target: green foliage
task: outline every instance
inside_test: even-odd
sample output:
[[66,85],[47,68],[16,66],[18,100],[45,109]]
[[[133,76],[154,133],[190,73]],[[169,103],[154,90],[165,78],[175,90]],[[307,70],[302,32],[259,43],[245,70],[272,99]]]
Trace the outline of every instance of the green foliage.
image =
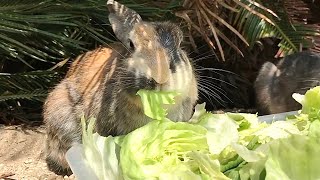
[[47,91],[51,86],[52,83],[58,81],[60,77],[58,73],[53,71],[32,71],[34,72],[20,73],[13,74],[5,73],[0,73],[0,102],[9,100],[18,99],[24,99],[42,101],[45,96],[46,98]]
[[176,12],[176,15],[184,20],[188,25],[190,42],[196,50],[197,48],[194,42],[195,36],[202,37],[202,38],[214,52],[218,51],[222,60],[226,60],[228,58],[225,54],[226,50],[232,48],[237,54],[244,55],[240,47],[245,45],[250,48],[256,42],[261,38],[268,37],[276,37],[281,39],[280,50],[285,54],[298,51],[300,46],[306,48],[310,47],[311,44],[306,41],[306,37],[311,37],[319,34],[318,30],[307,28],[304,24],[292,23],[284,5],[284,1],[241,0],[219,1],[201,0],[184,0],[183,6],[183,10]]
[[76,3],[76,1],[71,1],[67,4],[66,2],[49,0],[45,1],[38,0],[34,1],[23,0],[17,1],[11,1],[7,0],[0,3],[0,16],[2,20],[0,23],[0,37],[1,41],[0,46],[2,56],[9,60],[13,60],[18,59],[27,65],[32,68],[32,65],[27,61],[28,56],[32,58],[32,60],[38,60],[47,62],[54,61],[58,61],[63,57],[69,57],[73,51],[85,50],[85,45],[89,45],[85,38],[87,36],[101,40],[109,40],[107,39],[103,39],[100,31],[94,28],[90,23],[90,17],[102,20],[103,16],[100,15],[103,11],[92,5],[91,2],[81,3]]
[[[241,8],[239,13],[234,13],[233,19],[232,21],[237,30],[243,35],[248,42],[251,47],[258,39],[266,37],[275,37],[281,39],[279,51],[286,55],[295,52],[299,51],[301,46],[305,48],[309,48],[311,44],[307,40],[308,37],[319,35],[320,31],[315,29],[312,29],[302,24],[298,23],[291,22],[290,18],[289,18],[283,1],[262,1],[258,0],[254,1],[248,0],[241,0],[248,8]],[[259,6],[254,5],[254,3],[258,3],[264,6],[269,9],[264,9]],[[253,10],[262,14],[258,15],[252,12]]]

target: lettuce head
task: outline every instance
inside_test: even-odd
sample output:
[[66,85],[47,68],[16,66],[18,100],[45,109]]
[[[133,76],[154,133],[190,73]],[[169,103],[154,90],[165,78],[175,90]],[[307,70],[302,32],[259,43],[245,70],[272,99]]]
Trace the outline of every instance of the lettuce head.
[[[101,180],[114,179],[132,180],[137,179],[184,180],[212,179],[223,180],[232,179],[236,180],[287,179],[320,179],[320,172],[318,168],[320,164],[320,86],[309,90],[305,95],[296,94],[292,96],[302,105],[302,109],[298,115],[268,124],[258,120],[257,114],[235,113],[213,114],[205,110],[205,104],[198,104],[191,119],[184,122],[174,122],[167,118],[167,107],[175,103],[175,98],[180,93],[143,90],[138,91],[145,114],[153,120],[149,123],[125,135],[113,137],[102,137],[93,131],[93,120],[89,122],[88,128],[83,130],[83,143],[87,162]],[[86,121],[82,120],[83,129]]]

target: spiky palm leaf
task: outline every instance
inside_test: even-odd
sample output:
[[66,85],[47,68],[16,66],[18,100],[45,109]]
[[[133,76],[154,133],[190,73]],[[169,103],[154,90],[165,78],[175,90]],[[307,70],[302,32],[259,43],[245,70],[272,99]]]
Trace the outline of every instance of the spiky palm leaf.
[[[81,51],[92,47],[92,42],[97,42],[100,44],[107,43],[112,41],[110,31],[107,19],[107,11],[105,6],[106,0],[14,0],[1,0],[0,5],[0,54],[4,59],[11,60],[19,60],[32,68],[31,62],[26,59],[30,57],[34,60],[38,60],[47,62],[58,61],[63,57],[69,57],[77,54]],[[158,12],[155,8],[147,8],[141,5],[131,5],[136,9],[140,10],[144,7],[142,14],[147,14],[153,11],[152,15]],[[124,2],[130,5],[130,1]]]
[[[227,29],[237,36],[244,44],[249,45],[244,37],[232,24],[228,22],[230,14],[234,12],[238,13],[241,9],[245,9],[249,11],[264,20],[271,22],[264,14],[257,11],[238,0],[225,0],[221,1],[215,0],[216,1],[204,0],[184,0],[183,6],[184,10],[176,12],[176,16],[183,18],[187,22],[189,26],[189,30],[193,29],[204,38],[204,39],[211,48],[213,50],[218,48],[222,59],[225,60],[225,56],[221,40],[223,40],[227,45],[231,47],[235,50],[240,54],[243,54],[238,47],[236,41],[228,37],[228,34],[222,30]],[[256,7],[264,10],[264,13],[269,13],[274,14],[270,10],[257,3],[251,3]],[[194,34],[190,33],[191,38]],[[192,43],[195,40],[191,39]]]
[[[301,24],[291,24],[290,20],[284,9],[282,1],[264,1],[262,2],[258,0],[204,0],[184,0],[183,7],[185,9],[175,12],[177,16],[183,19],[187,22],[190,33],[190,43],[194,41],[192,38],[201,36],[214,51],[214,53],[217,48],[221,58],[225,61],[225,55],[222,43],[224,43],[235,50],[238,53],[242,55],[242,51],[238,47],[244,45],[251,46],[259,39],[265,37],[277,37],[281,39],[280,47],[282,52],[287,53],[298,51],[299,47],[301,44],[305,47],[311,44],[306,43],[305,38],[308,37],[317,35],[318,31],[308,28]],[[226,32],[227,30],[235,35],[235,36],[229,36],[230,33]],[[270,6],[270,4],[277,4],[276,2],[281,5],[274,6]],[[194,49],[198,48],[193,43]],[[243,42],[239,44],[239,38]]]
[[0,73],[0,123],[3,122],[7,124],[24,121],[24,122],[39,121],[41,111],[42,103],[48,93],[48,89],[50,89],[54,83],[58,82],[62,75],[57,72],[51,71],[41,71],[36,71],[21,73]]
[[32,71],[34,72],[20,73],[13,74],[5,73],[0,73],[0,102],[15,99],[22,99],[35,100],[42,101],[44,97],[46,97],[48,89],[50,89],[52,83],[56,83],[61,77],[58,72],[50,71]]
[[[266,14],[266,17],[272,21],[269,22],[256,16],[246,9],[241,9],[241,11],[235,15],[233,19],[233,23],[237,29],[241,32],[248,41],[251,47],[258,39],[266,37],[275,37],[281,39],[281,41],[279,45],[280,47],[278,54],[286,55],[295,52],[300,51],[301,47],[308,48],[312,45],[307,38],[313,37],[319,35],[320,31],[316,29],[313,29],[303,24],[296,23],[292,22],[286,11],[284,4],[285,1],[266,1],[258,2],[273,10],[277,15],[277,17]],[[243,2],[252,9],[256,9],[256,11],[261,11],[261,9],[258,9],[249,2],[244,0]]]
[[105,12],[98,9],[89,2],[81,3],[76,3],[76,1],[70,1],[68,2],[48,0],[44,1],[36,0],[35,1],[25,0],[15,1],[5,0],[0,2],[0,17],[2,20],[0,23],[0,53],[8,60],[19,60],[32,68],[31,61],[27,59],[30,57],[34,60],[38,60],[47,62],[58,61],[63,57],[71,56],[72,52],[76,53],[80,50],[84,50],[88,43],[84,41],[86,36],[90,36],[92,38],[100,38],[97,40],[108,40],[103,38],[100,31],[96,30],[91,24],[90,20],[93,18],[102,19],[101,14]]

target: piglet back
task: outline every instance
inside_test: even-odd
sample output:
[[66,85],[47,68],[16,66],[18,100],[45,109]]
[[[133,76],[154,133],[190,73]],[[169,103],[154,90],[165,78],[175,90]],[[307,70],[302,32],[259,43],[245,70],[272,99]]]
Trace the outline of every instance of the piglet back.
[[84,113],[88,116],[97,114],[101,106],[101,98],[105,89],[106,82],[108,82],[114,75],[119,58],[125,53],[123,47],[115,44],[113,47],[100,47],[94,50],[85,53],[77,57],[74,62],[70,65],[70,68],[65,77],[49,94],[43,106],[43,117],[47,128],[46,153],[46,161],[49,169],[57,174],[65,175],[69,175],[72,173],[64,156],[67,150],[75,143],[81,143],[81,135],[80,116]]
[[260,115],[278,113],[296,110],[300,109],[301,105],[294,100],[292,96],[293,93],[298,93],[303,94],[309,89],[318,85],[319,85],[320,75],[320,58],[319,54],[307,51],[303,51],[289,55],[282,59],[275,65],[273,63],[269,62],[264,63],[260,70],[255,82],[254,86],[256,95],[256,103],[258,111]]
[[105,82],[110,80],[114,75],[116,69],[119,65],[119,62],[124,55],[125,57],[126,51],[122,44],[113,44],[108,47],[100,47],[96,49],[83,54],[77,57],[71,65],[69,70],[66,75],[66,79],[71,83],[76,90],[79,97],[75,97],[76,99],[80,98],[84,103],[88,103],[91,101],[92,95],[98,92],[98,91],[102,91],[105,87],[103,87]]

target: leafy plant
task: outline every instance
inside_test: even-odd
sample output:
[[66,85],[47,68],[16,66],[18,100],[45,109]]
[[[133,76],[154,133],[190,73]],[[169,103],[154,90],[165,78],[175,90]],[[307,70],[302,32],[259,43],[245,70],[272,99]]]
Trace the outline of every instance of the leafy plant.
[[0,91],[1,95],[0,98],[0,102],[9,100],[14,99],[22,99],[35,100],[42,101],[45,96],[46,98],[47,91],[51,86],[52,82],[56,82],[60,79],[59,73],[52,71],[32,71],[34,72],[22,73],[13,74],[5,73],[0,73]]
[[281,39],[279,44],[280,48],[277,56],[281,55],[281,54],[285,55],[300,51],[300,47],[307,48],[313,46],[307,38],[313,37],[319,35],[320,35],[320,31],[317,29],[313,29],[301,23],[293,22],[290,18],[286,9],[284,1],[256,1],[267,7],[269,9],[262,9],[254,5],[255,3],[249,0],[244,2],[247,6],[259,12],[263,13],[264,10],[270,11],[271,8],[274,12],[272,16],[270,13],[265,13],[266,18],[262,18],[257,16],[250,11],[246,9],[242,9],[236,15],[233,19],[233,23],[237,29],[241,32],[248,41],[251,47],[258,39],[268,37],[275,37]]
[[[320,175],[318,170],[320,147],[319,139],[320,133],[320,125],[319,116],[315,117],[313,112],[319,112],[320,87],[311,88],[305,95],[299,95],[303,108],[295,115],[289,115],[277,120],[270,118],[265,121],[258,119],[257,114],[235,113],[214,114],[206,110],[204,104],[197,104],[192,119],[179,122],[170,121],[159,109],[164,111],[162,102],[174,103],[172,94],[147,91],[140,92],[139,96],[143,96],[143,105],[151,121],[125,135],[115,136],[109,135],[105,137],[99,135],[95,128],[95,117],[82,117],[82,145],[78,146],[84,151],[77,151],[82,154],[84,163],[88,165],[88,170],[99,179],[148,179],[152,178],[163,179],[192,179],[253,180],[286,179],[318,179]],[[157,119],[151,118],[161,116],[163,118]],[[77,171],[81,169],[74,166]],[[298,165],[291,162],[299,162]]]
[[226,45],[227,45],[236,51],[238,54],[243,55],[243,53],[239,47],[244,45],[250,48],[258,39],[266,37],[276,37],[282,39],[280,46],[280,51],[286,54],[298,51],[301,43],[305,47],[310,47],[310,44],[306,44],[306,37],[314,36],[319,34],[319,31],[309,28],[302,24],[292,23],[285,9],[283,1],[238,0],[211,1],[207,0],[184,0],[182,5],[184,9],[176,12],[177,16],[182,18],[188,25],[190,41],[195,49],[197,48],[194,42],[194,37],[198,37],[200,35],[214,52],[217,48],[223,61],[226,59],[222,39]]
[[[0,25],[0,53],[9,60],[17,59],[21,61],[31,68],[33,68],[32,64],[25,59],[29,56],[34,60],[38,60],[47,62],[54,61],[59,61],[63,58],[69,57],[73,55],[78,55],[80,51],[85,51],[92,47],[92,42],[103,44],[112,42],[114,38],[112,36],[107,19],[107,11],[105,6],[106,2],[101,0],[68,0],[37,0],[33,1],[29,0],[18,0],[14,1],[8,0],[4,0],[0,2],[0,16],[1,20]],[[151,14],[151,10],[153,11],[152,15],[158,12],[154,9],[145,7],[144,11]],[[138,11],[140,5],[131,5]]]

